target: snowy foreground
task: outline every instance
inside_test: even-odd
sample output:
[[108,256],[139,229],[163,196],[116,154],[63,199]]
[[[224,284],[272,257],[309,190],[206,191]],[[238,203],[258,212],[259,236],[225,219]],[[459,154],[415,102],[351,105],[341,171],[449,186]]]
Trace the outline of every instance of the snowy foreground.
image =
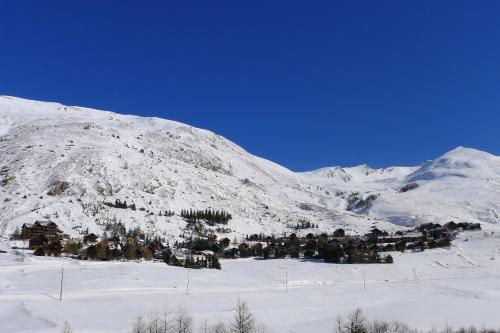
[[[500,228],[490,227],[484,231],[461,233],[450,249],[429,250],[421,253],[394,253],[395,264],[340,265],[298,260],[258,260],[252,259],[222,260],[222,270],[190,270],[190,289],[186,295],[186,283],[188,270],[151,262],[88,262],[62,258],[33,257],[29,255],[22,261],[22,255],[12,250],[0,255],[0,332],[61,332],[65,321],[70,323],[75,332],[127,332],[138,315],[154,311],[175,310],[182,306],[194,316],[196,332],[205,320],[213,322],[230,318],[238,296],[247,302],[257,319],[274,332],[331,332],[335,318],[360,307],[370,319],[403,320],[415,328],[441,328],[445,325],[500,327]],[[58,301],[61,267],[65,269],[63,301]],[[285,276],[288,272],[288,292],[285,292]],[[7,249],[8,243],[0,243],[0,249]],[[366,274],[366,290],[362,281]],[[418,276],[415,281],[413,268]]]

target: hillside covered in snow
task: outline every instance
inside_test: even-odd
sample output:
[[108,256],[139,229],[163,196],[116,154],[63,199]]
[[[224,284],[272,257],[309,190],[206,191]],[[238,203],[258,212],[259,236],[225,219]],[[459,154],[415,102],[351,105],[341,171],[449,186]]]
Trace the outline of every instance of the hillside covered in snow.
[[[318,228],[299,232],[327,231],[341,227],[352,233],[364,232],[375,223],[381,228],[392,229],[428,222],[464,221],[498,224],[500,211],[500,157],[476,150],[460,147],[419,166],[372,169],[365,165],[350,168],[332,167],[304,173],[295,173],[274,163],[252,155],[237,145],[214,133],[169,120],[123,115],[110,112],[0,96],[0,236],[7,236],[23,224],[41,220],[53,220],[66,232],[74,236],[87,232],[101,233],[111,224],[120,222],[129,228],[138,227],[150,233],[173,239],[187,233],[186,222],[180,215],[181,210],[218,210],[230,213],[232,218],[227,225],[204,225],[207,230],[232,238],[254,233],[279,234],[294,231],[292,226],[305,221],[318,224]],[[127,208],[111,207],[117,200],[127,203]]]

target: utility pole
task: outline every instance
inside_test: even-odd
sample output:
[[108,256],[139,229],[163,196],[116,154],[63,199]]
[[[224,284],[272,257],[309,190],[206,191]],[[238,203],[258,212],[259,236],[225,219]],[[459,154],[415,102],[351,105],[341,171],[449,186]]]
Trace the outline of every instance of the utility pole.
[[288,290],[288,281],[287,272],[285,272],[285,290],[286,294]]
[[366,289],[366,273],[363,273],[363,281],[364,289]]
[[61,271],[61,276],[60,291],[60,296],[59,300],[62,301],[63,287],[64,270],[64,269],[63,267]]
[[190,269],[188,266],[187,277],[186,293],[187,295],[189,292],[190,275]]

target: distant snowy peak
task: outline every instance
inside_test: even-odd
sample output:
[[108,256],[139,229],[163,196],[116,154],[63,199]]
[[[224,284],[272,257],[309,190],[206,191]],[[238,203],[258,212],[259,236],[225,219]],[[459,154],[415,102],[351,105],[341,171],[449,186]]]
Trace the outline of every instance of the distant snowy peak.
[[329,167],[303,173],[306,178],[315,179],[319,181],[335,184],[336,183],[340,184],[345,183],[356,183],[377,182],[389,180],[403,177],[416,170],[419,167],[394,167],[374,169],[365,164],[353,167]]
[[403,182],[410,182],[427,181],[439,178],[450,177],[500,177],[500,157],[476,149],[463,147],[460,146],[433,160],[426,161],[422,165],[414,167],[393,167],[374,169],[365,164],[353,167],[327,167],[308,172],[304,172],[303,175],[312,179],[321,180],[332,183],[354,183],[377,182],[398,179]]
[[470,148],[458,147],[437,158],[426,162],[417,170],[407,176],[407,182],[428,181],[447,177],[470,178],[500,177],[500,158],[494,155],[485,152]]

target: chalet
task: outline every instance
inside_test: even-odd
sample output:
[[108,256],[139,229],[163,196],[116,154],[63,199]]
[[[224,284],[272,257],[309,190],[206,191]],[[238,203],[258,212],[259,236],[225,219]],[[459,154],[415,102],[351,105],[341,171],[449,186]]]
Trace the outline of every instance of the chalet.
[[259,241],[260,237],[258,234],[253,234],[247,237],[248,242],[249,241]]
[[326,240],[328,240],[329,237],[328,236],[326,233],[323,233],[319,235],[318,238]]
[[99,237],[93,233],[92,233],[85,235],[83,238],[83,243],[85,244],[92,243],[96,243],[98,241]]
[[218,243],[221,244],[223,248],[227,248],[230,244],[230,239],[226,238],[224,238]]
[[306,249],[303,253],[303,258],[308,259],[312,259],[316,255],[315,251],[314,251],[311,249]]
[[124,254],[122,250],[118,248],[114,248],[110,250],[110,255],[111,259],[115,260],[119,260],[119,259],[123,258]]
[[186,267],[187,261],[187,255],[183,253],[176,253],[174,254],[173,254],[170,261],[172,265],[177,266]]
[[429,223],[421,224],[417,229],[421,231],[427,230],[428,231],[434,230],[442,227],[441,226],[439,223],[431,223],[433,222]]
[[239,252],[238,248],[233,247],[231,248],[224,249],[223,254],[224,257],[227,258],[236,258],[238,256]]
[[383,231],[375,227],[376,228],[372,228],[371,233],[376,236],[388,236],[388,233],[385,231]]
[[345,237],[345,230],[341,228],[336,229],[333,233],[333,237],[339,238],[344,237]]
[[29,239],[33,237],[33,233],[32,232],[33,228],[33,224],[29,223],[24,223],[21,228],[21,238],[24,239]]
[[250,248],[250,246],[246,243],[245,242],[241,243],[238,247],[239,248],[245,249],[245,250]]
[[404,233],[400,231],[399,231],[392,235],[377,236],[377,243],[396,243],[400,241],[411,242],[420,241],[425,239],[427,237],[421,232],[410,232]]
[[439,247],[438,246],[438,242],[435,240],[433,239],[428,242],[427,243],[427,248],[431,249]]
[[465,231],[466,230],[480,230],[481,228],[480,224],[478,223],[470,223],[462,222],[457,224],[457,228]]
[[451,221],[447,223],[444,225],[444,229],[445,228],[449,230],[454,230],[458,229],[458,225],[453,221]]
[[409,242],[411,243],[407,243],[406,246],[406,250],[417,250],[418,248],[417,243],[415,242]]
[[62,235],[62,231],[58,227],[56,223],[48,221],[35,221],[35,223],[31,224],[26,223],[22,225],[21,236],[25,239],[29,239],[37,235],[42,234],[46,236],[51,237]]
[[263,257],[266,259],[274,259],[276,256],[276,248],[274,244],[270,244],[264,248],[263,251]]
[[442,238],[437,241],[438,247],[449,247],[451,244],[451,242],[449,238]]
[[80,259],[85,260],[93,260],[97,258],[97,249],[95,245],[91,245],[86,248],[81,250],[79,254]]
[[469,223],[467,229],[465,230],[481,230],[481,224],[479,223]]
[[249,245],[245,243],[241,243],[238,247],[238,251],[241,257],[247,257],[251,256],[251,251],[249,249]]
[[29,239],[29,249],[36,249],[44,246],[48,244],[49,242],[49,238],[43,234],[37,234]]
[[166,252],[160,250],[158,251],[157,251],[153,254],[153,258],[157,260],[164,260],[165,254]]
[[382,251],[387,252],[391,251],[395,251],[396,249],[394,244],[390,243],[385,245],[384,245],[382,249]]
[[448,229],[444,227],[440,227],[435,229],[430,232],[429,237],[433,239],[438,239],[448,237],[449,233]]

